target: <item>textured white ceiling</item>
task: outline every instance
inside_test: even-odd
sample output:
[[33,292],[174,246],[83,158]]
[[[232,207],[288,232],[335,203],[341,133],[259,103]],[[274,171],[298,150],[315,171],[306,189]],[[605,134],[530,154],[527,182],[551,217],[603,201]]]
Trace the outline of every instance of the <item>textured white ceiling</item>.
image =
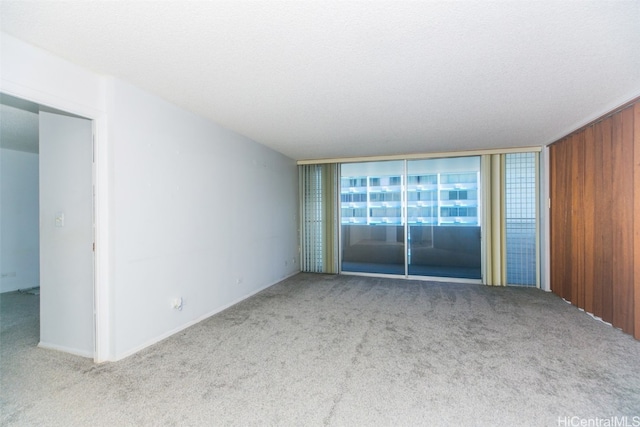
[[119,77],[296,159],[431,152],[538,145],[548,143],[623,102],[640,95],[640,1],[462,1],[365,1],[229,2],[207,1],[193,2],[1,1],[1,30],[98,72]]

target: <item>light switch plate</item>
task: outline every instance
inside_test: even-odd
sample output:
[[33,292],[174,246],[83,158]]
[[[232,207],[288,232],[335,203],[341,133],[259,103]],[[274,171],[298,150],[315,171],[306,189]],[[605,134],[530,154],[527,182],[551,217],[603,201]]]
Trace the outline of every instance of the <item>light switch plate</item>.
[[55,226],[58,227],[63,227],[64,225],[64,213],[62,212],[57,212],[55,215]]

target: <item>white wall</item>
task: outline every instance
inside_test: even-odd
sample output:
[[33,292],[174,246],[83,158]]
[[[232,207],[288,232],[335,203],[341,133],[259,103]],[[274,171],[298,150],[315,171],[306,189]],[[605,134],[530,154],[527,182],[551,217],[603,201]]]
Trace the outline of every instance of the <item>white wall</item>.
[[90,120],[44,112],[39,113],[40,232],[40,269],[41,273],[40,312],[40,346],[64,351],[88,357],[94,357],[94,334],[93,301],[94,297],[92,183],[92,125]]
[[[293,160],[118,80],[98,76],[10,36],[2,33],[0,91],[93,119],[96,126],[97,244],[96,260],[97,360],[114,360],[124,357],[244,298],[298,271],[297,248],[297,169]],[[171,298],[184,298],[183,311],[171,309]]]
[[[298,271],[297,246],[297,168],[293,160],[122,82],[114,80],[109,89],[111,96],[108,105],[109,127],[116,171],[114,180],[115,226],[116,332],[116,357],[121,357],[211,314]],[[173,298],[183,298],[184,304],[181,311],[172,309]]]
[[114,311],[112,304],[116,284],[112,280],[111,213],[113,203],[110,197],[110,182],[113,172],[113,166],[108,152],[109,143],[106,128],[107,119],[105,108],[105,78],[100,76],[4,33],[0,33],[0,92],[92,119],[95,130],[97,155],[96,156],[96,221],[102,226],[97,229],[96,275],[95,279],[96,343],[95,361],[113,360],[113,319]]
[[39,261],[38,190],[38,154],[4,149],[0,149],[0,268],[1,275],[0,282],[0,293],[39,286],[40,272]]
[[2,92],[71,112],[82,115],[88,113],[93,115],[103,110],[103,87],[101,78],[85,69],[28,44],[5,33],[0,33],[0,57],[1,63],[0,76]]

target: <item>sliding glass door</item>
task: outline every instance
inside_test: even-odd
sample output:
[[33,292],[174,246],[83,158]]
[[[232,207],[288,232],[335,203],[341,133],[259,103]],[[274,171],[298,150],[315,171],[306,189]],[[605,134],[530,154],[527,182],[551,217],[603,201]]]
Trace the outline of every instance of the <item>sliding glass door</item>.
[[475,156],[457,158],[356,163],[342,164],[341,169],[340,192],[341,220],[341,271],[346,272],[481,279],[481,269],[479,200],[480,158]]
[[479,207],[480,157],[466,157],[407,161],[407,204],[408,242],[407,259],[408,275],[481,279],[481,251]]
[[346,272],[405,275],[405,256],[406,252],[403,208],[404,196],[405,161],[386,161],[384,162],[350,163],[341,165],[340,195],[341,199],[341,227],[342,257],[341,270]]

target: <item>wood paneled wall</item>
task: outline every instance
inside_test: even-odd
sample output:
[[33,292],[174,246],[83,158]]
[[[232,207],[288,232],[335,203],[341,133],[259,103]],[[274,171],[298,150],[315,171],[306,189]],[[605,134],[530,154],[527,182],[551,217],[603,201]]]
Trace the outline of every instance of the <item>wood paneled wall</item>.
[[588,312],[640,339],[640,100],[633,104],[558,141],[550,146],[551,289],[555,293]]

